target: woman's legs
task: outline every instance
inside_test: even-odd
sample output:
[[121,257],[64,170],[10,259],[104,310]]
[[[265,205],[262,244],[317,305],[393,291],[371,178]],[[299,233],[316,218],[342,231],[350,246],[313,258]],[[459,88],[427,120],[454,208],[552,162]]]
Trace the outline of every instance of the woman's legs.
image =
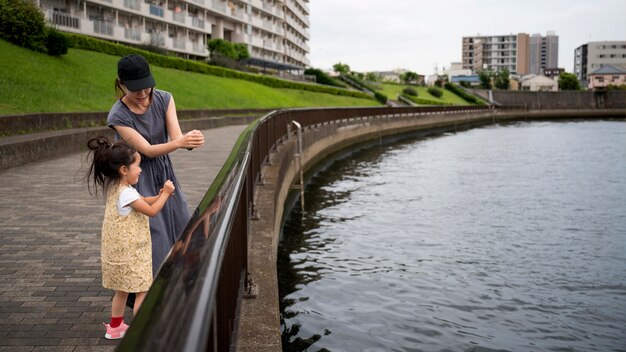
[[135,294],[136,296],[134,304],[133,312],[135,316],[136,315],[147,293],[146,291],[142,292],[139,292]]

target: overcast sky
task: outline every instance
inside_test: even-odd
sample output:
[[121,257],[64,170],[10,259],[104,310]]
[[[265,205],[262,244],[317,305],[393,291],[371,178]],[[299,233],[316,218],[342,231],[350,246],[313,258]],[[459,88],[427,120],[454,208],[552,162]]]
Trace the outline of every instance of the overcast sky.
[[559,37],[559,66],[569,72],[573,72],[574,48],[591,41],[626,40],[626,0],[465,0],[310,0],[310,59],[312,67],[330,70],[335,63],[341,62],[349,65],[354,72],[383,71],[402,68],[428,75],[433,73],[436,65],[441,70],[449,67],[451,62],[461,62],[462,36],[515,34],[521,32],[529,34],[539,33],[545,37],[547,31],[554,31]]

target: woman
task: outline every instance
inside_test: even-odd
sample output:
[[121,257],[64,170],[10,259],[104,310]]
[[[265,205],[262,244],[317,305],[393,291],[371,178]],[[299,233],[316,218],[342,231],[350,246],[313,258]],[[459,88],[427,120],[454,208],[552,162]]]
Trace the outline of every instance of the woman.
[[150,218],[150,225],[152,245],[153,276],[155,276],[170,249],[190,218],[186,199],[175,175],[172,163],[168,154],[180,148],[192,149],[204,146],[204,137],[200,131],[194,130],[183,135],[178,120],[174,100],[171,94],[165,91],[154,89],[156,83],[151,73],[148,62],[141,55],[127,55],[118,62],[118,77],[115,84],[116,91],[120,97],[112,107],[107,118],[109,127],[115,130],[118,138],[123,139],[142,155],[140,167],[143,173],[135,189],[141,194],[157,194],[165,181],[169,179],[174,183],[175,193],[157,216]]

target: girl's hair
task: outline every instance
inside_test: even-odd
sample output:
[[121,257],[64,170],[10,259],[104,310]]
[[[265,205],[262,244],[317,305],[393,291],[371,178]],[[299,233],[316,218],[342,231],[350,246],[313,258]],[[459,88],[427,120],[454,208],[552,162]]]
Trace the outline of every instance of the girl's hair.
[[105,195],[110,185],[119,181],[120,177],[119,169],[123,166],[129,167],[135,160],[135,156],[136,150],[124,141],[120,141],[112,143],[105,137],[101,136],[89,140],[87,145],[90,150],[91,162],[87,175],[87,181],[90,194],[92,194],[92,186],[94,186],[95,195],[97,196],[98,188],[102,188]]

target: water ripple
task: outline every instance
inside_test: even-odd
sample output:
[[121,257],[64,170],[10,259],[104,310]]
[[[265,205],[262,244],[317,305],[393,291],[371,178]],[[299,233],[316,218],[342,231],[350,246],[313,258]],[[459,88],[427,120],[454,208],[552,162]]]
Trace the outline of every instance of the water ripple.
[[624,122],[598,121],[570,123],[525,123],[476,129],[454,134],[365,150],[337,162],[311,179],[306,192],[307,212],[303,218],[296,208],[284,226],[279,252],[282,340],[284,351],[625,351],[626,341],[626,174],[625,126]]

